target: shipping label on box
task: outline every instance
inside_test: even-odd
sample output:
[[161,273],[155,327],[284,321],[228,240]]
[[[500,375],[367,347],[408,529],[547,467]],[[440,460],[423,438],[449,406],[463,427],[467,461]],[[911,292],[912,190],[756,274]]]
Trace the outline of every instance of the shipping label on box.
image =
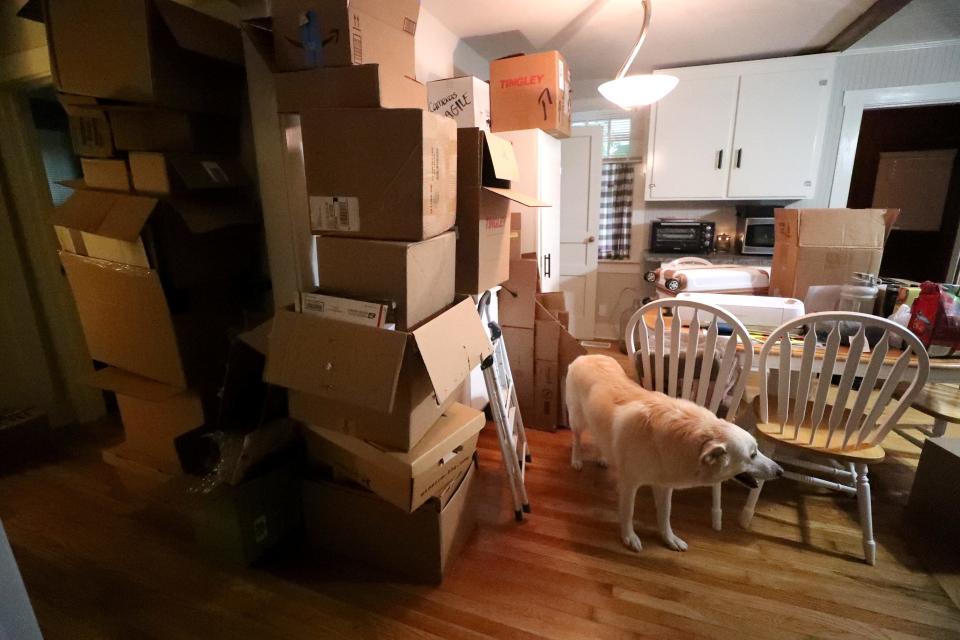
[[317,293],[300,293],[300,310],[304,313],[308,313],[331,319],[367,326],[382,328],[386,326],[389,307],[385,304],[377,303]]
[[460,77],[434,81],[427,84],[428,107],[431,112],[438,113],[456,121],[458,128],[468,128],[475,127],[489,132],[490,106],[489,85],[484,81],[472,76]]
[[310,196],[309,200],[311,221],[311,229],[316,232],[332,231],[341,232],[361,232],[360,222],[359,199],[355,197],[343,196]]

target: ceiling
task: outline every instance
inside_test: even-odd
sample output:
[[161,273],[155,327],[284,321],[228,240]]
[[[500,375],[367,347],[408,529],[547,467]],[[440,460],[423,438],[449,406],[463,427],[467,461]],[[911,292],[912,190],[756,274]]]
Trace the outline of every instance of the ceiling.
[[960,38],[960,0],[913,0],[913,1],[852,46],[851,49],[915,44],[948,40]]
[[[703,63],[789,55],[822,47],[873,4],[875,0],[655,0],[651,29],[633,69],[637,71]],[[622,63],[637,36],[642,17],[639,0],[485,0],[481,2],[458,0],[422,0],[422,6],[484,57],[493,58],[513,53],[547,49],[560,49],[570,65],[574,78],[592,79],[612,76]]]

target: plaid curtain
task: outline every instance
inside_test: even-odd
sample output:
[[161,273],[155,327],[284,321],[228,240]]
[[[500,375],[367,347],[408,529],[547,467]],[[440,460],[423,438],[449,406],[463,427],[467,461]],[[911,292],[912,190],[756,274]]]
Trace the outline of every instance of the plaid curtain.
[[632,206],[634,171],[634,165],[630,163],[607,162],[602,165],[601,195],[599,228],[598,259],[629,260],[632,220]]

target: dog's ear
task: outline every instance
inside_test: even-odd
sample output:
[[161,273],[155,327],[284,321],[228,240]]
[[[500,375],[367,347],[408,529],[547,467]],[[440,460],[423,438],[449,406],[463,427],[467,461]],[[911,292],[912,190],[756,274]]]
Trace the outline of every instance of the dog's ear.
[[714,440],[706,443],[703,448],[701,453],[700,462],[703,465],[712,465],[720,463],[727,454],[727,450],[726,445],[720,442]]

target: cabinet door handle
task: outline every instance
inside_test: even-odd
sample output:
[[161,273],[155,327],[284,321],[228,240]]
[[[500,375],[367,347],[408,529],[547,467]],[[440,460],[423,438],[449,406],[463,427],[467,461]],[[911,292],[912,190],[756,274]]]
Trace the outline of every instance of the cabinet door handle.
[[551,277],[551,254],[544,254],[544,277],[547,278]]
[[736,158],[735,165],[738,170],[741,166],[742,150],[742,148],[738,148],[736,154]]
[[722,167],[723,155],[723,149],[718,150],[717,159],[716,169],[721,169]]

